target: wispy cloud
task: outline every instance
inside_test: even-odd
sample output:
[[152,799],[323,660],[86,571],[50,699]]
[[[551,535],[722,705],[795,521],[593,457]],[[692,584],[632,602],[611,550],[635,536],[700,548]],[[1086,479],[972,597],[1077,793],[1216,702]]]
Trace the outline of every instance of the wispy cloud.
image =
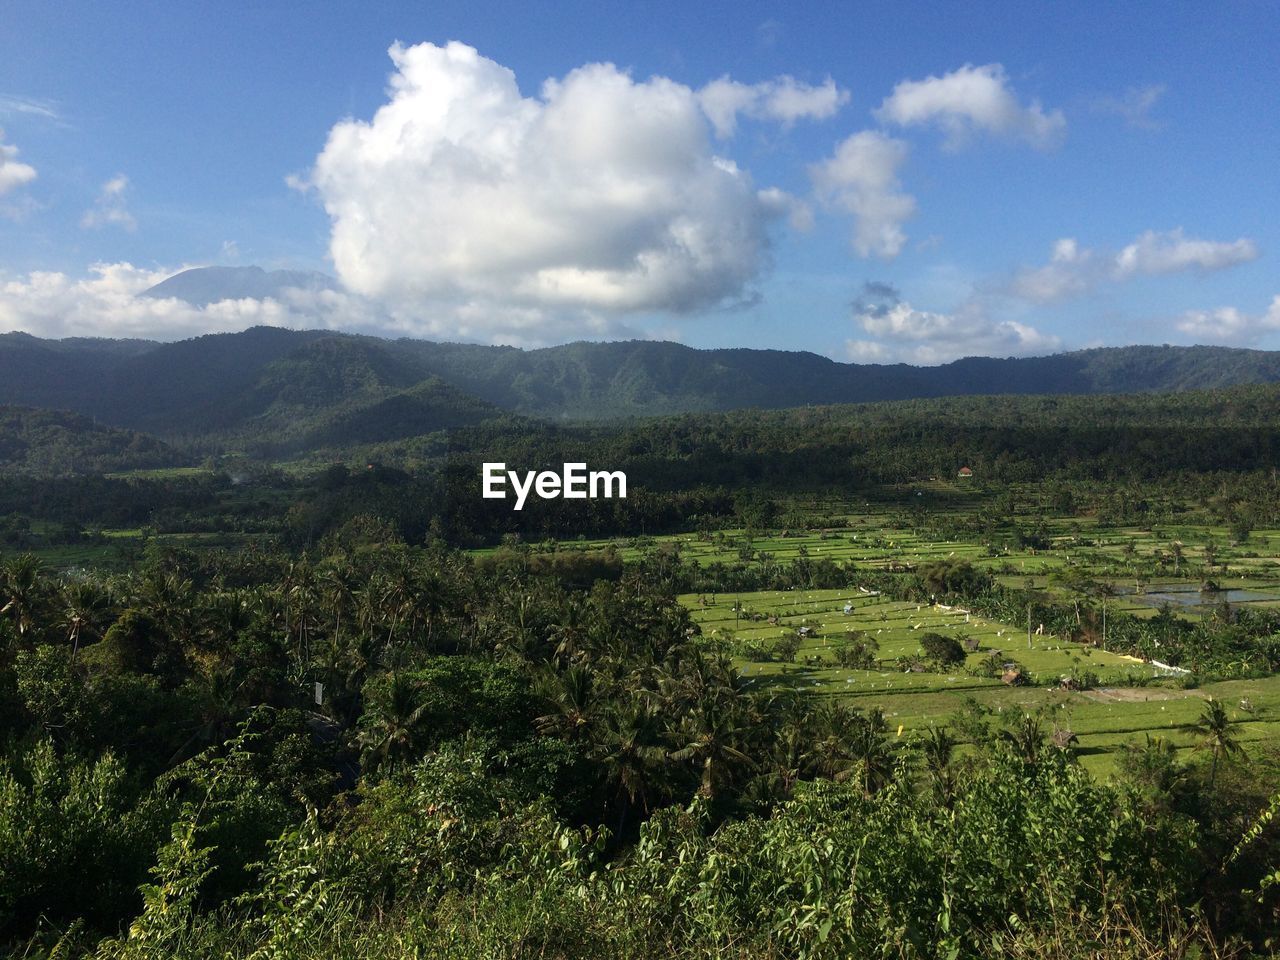
[[720,138],[728,137],[735,133],[738,115],[774,120],[788,126],[800,119],[827,119],[834,115],[851,97],[848,91],[837,87],[832,78],[828,76],[822,84],[814,86],[797,80],[789,75],[754,84],[743,84],[726,75],[704,86],[697,93],[698,101]]
[[1211,273],[1252,261],[1259,255],[1255,241],[1244,237],[1231,241],[1217,241],[1188,237],[1181,227],[1165,232],[1147,230],[1116,254],[1083,247],[1073,238],[1064,238],[1055,242],[1050,260],[1044,265],[1020,269],[1005,286],[1003,292],[1016,298],[1036,303],[1058,302],[1089,294],[1104,285],[1118,283],[1138,277],[1165,275],[1188,272]]
[[831,157],[810,167],[809,174],[819,197],[826,205],[849,212],[854,220],[852,246],[859,256],[892,260],[900,253],[907,239],[902,225],[916,213],[915,197],[902,192],[897,172],[907,158],[908,148],[906,143],[869,129],[852,135],[839,144]]
[[1151,111],[1167,91],[1166,84],[1153,84],[1151,85],[1130,87],[1121,96],[1103,96],[1094,101],[1092,108],[1095,113],[1119,117],[1129,126],[1137,129],[1154,130],[1161,128],[1161,122],[1151,117]]
[[776,47],[783,32],[783,25],[779,20],[770,18],[760,23],[756,29],[756,39],[760,47],[771,50]]
[[1211,272],[1254,260],[1258,257],[1257,247],[1251,239],[1241,238],[1228,242],[1204,240],[1185,236],[1181,227],[1165,233],[1148,230],[1121,251],[1115,258],[1115,271],[1121,277],[1137,274],[1164,274],[1191,270]]
[[900,82],[875,112],[881,121],[903,126],[936,125],[947,134],[947,149],[960,149],[979,132],[1023,141],[1038,149],[1052,149],[1064,138],[1067,122],[1061,110],[1046,110],[1035,100],[1023,106],[1014,92],[1001,64],[995,63],[982,66],[967,65],[942,76],[930,76],[922,80],[908,80]]
[[18,151],[17,147],[4,143],[4,131],[0,129],[0,196],[1,196],[36,179],[37,171],[31,165],[17,161]]
[[0,93],[0,117],[32,116],[58,122],[63,120],[58,106],[55,101]]
[[81,227],[85,229],[96,229],[110,225],[119,226],[128,231],[136,230],[136,220],[128,210],[125,195],[129,185],[129,179],[123,174],[119,174],[104,183],[93,206],[85,212],[81,220]]

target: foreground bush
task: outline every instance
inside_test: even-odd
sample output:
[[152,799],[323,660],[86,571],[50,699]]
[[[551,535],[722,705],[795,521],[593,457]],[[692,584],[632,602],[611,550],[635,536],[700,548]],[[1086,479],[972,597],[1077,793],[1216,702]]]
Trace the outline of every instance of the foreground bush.
[[905,768],[891,785],[870,796],[851,782],[806,784],[767,818],[749,817],[714,827],[704,801],[655,813],[627,853],[607,860],[605,834],[566,828],[538,804],[514,804],[477,756],[447,752],[380,786],[330,828],[314,815],[274,844],[255,891],[217,913],[200,915],[183,892],[207,870],[204,853],[191,847],[180,824],[162,859],[147,907],[128,937],[101,947],[103,957],[574,957],[748,957],[1181,956],[1190,941],[1214,954],[1195,913],[1196,831],[1189,819],[1153,816],[1132,796],[1097,784],[1064,757],[1032,767],[1005,753],[975,773],[949,807],[911,789]]

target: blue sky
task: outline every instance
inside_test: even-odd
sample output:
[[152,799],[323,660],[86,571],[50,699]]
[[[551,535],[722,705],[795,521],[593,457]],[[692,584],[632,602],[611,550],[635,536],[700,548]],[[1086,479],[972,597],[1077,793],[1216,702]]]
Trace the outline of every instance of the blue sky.
[[[659,336],[699,346],[783,347],[866,361],[941,362],[961,355],[1044,353],[1098,344],[1212,342],[1280,349],[1279,105],[1274,74],[1280,15],[1274,4],[614,4],[58,3],[9,1],[0,46],[0,327],[48,335],[185,336],[267,322],[428,337],[533,344],[581,338]],[[209,264],[302,268],[338,275],[348,294],[193,310],[181,304],[137,304],[132,295],[168,271]]]

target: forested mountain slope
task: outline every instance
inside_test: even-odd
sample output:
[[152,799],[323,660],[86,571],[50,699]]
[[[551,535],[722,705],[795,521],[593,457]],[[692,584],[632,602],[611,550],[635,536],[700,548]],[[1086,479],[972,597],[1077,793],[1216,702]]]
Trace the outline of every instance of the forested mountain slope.
[[[1280,381],[1280,353],[1215,347],[1143,346],[1095,349],[1039,358],[968,358],[937,367],[845,364],[812,353],[742,349],[700,350],[669,342],[576,343],[535,350],[256,327],[236,334],[207,335],[175,343],[82,339],[51,341],[20,334],[0,335],[0,402],[89,413],[105,422],[172,438],[269,433],[282,416],[347,417],[353,407],[375,405],[433,378],[455,391],[446,404],[468,408],[465,423],[499,409],[528,416],[573,420],[904,399],[976,394],[1075,394],[1165,392]],[[379,441],[403,432],[378,427]],[[453,412],[438,419],[447,426],[457,420]]]
[[174,466],[183,462],[182,456],[163,442],[142,434],[101,425],[88,417],[72,413],[0,405],[0,472],[48,476],[69,473],[99,473],[122,469]]

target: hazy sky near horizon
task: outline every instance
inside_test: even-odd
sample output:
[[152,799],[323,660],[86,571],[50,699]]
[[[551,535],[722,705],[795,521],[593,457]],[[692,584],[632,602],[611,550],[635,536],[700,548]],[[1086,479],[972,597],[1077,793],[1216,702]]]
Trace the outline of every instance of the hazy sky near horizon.
[[[971,354],[1007,356],[1125,343],[1215,343],[1280,349],[1280,96],[1275,78],[1280,10],[1274,3],[556,3],[59,3],[7,0],[0,32],[0,329],[47,335],[182,337],[262,323],[530,345],[578,339],[657,337],[696,345],[808,349],[847,361],[936,363]],[[134,295],[184,267],[215,264],[317,270],[337,276],[345,288],[197,307]]]

